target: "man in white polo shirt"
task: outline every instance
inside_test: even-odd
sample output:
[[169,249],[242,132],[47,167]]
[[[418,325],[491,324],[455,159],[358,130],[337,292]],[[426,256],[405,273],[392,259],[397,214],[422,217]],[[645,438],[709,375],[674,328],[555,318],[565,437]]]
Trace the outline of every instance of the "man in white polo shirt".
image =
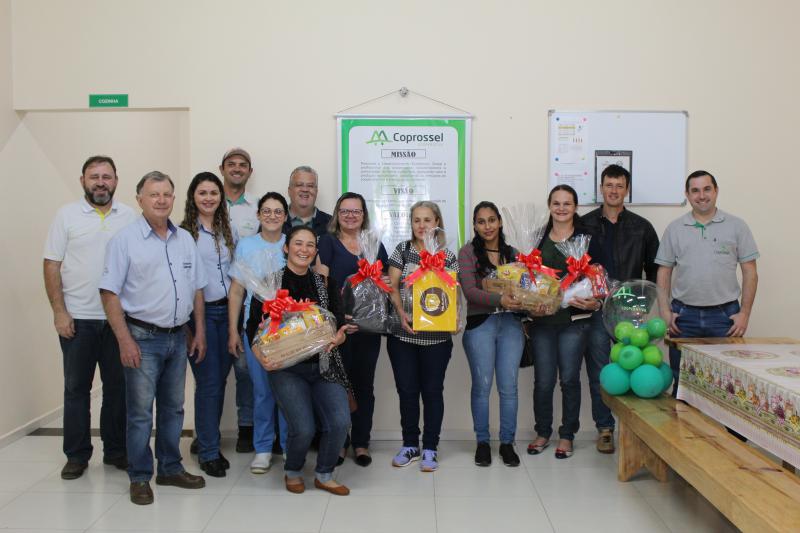
[[[219,169],[223,177],[223,186],[231,223],[238,230],[239,239],[259,233],[260,227],[257,212],[259,199],[250,197],[244,189],[253,171],[250,154],[240,147],[230,148],[224,155]],[[247,366],[247,358],[238,356],[233,365],[236,382],[236,396],[238,431],[236,451],[240,453],[249,453],[254,451],[253,440],[253,385]],[[196,453],[196,443],[192,442],[192,453]],[[242,316],[249,316],[245,312]]]
[[61,473],[62,479],[71,480],[80,477],[86,469],[93,450],[90,432],[90,394],[96,366],[99,366],[103,387],[100,428],[104,450],[103,463],[126,469],[125,432],[125,385],[117,342],[108,323],[99,297],[98,286],[102,272],[106,244],[116,232],[133,221],[136,215],[130,207],[113,200],[118,181],[115,164],[110,157],[98,155],[86,159],[79,179],[84,192],[84,197],[59,209],[50,227],[44,250],[44,281],[63,355],[64,381],[64,421],[63,450],[68,460]]
[[[716,203],[718,192],[717,181],[708,171],[700,170],[690,174],[686,179],[685,194],[693,210],[669,224],[661,240],[655,261],[659,265],[657,283],[671,299],[671,303],[661,301],[661,314],[668,321],[670,335],[674,337],[710,337],[743,336],[746,332],[756,293],[758,280],[756,264],[759,253],[750,229],[743,220],[717,208]],[[680,364],[680,350],[670,346],[670,363],[675,381],[673,397],[677,392]],[[737,277],[737,263],[742,270],[741,290]]]

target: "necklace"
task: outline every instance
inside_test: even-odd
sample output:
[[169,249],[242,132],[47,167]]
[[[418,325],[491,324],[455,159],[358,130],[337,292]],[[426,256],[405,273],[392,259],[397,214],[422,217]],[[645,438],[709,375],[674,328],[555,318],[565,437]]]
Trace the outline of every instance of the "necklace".
[[485,250],[486,252],[499,253],[499,249],[490,249],[486,248]]

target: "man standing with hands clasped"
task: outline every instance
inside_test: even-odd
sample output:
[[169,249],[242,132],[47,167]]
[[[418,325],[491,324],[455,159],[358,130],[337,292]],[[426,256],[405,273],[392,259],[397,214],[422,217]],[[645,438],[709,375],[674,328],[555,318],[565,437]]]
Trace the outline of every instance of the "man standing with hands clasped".
[[[173,225],[169,219],[174,203],[174,185],[168,175],[153,170],[137,183],[137,200],[143,215],[118,233],[109,243],[106,253],[105,266],[99,287],[105,312],[119,344],[121,361],[124,367],[127,395],[127,446],[131,502],[144,505],[154,502],[149,482],[153,474],[153,458],[150,446],[154,400],[157,412],[155,446],[158,468],[156,483],[190,489],[205,487],[205,478],[187,473],[182,466],[179,444],[183,423],[187,344],[189,355],[201,362],[206,354],[203,286],[208,282],[194,240],[188,232]],[[195,330],[193,338],[186,325],[193,311]]]
[[[671,305],[662,300],[661,314],[669,325],[669,332],[672,337],[710,337],[743,336],[747,329],[756,293],[758,280],[756,264],[759,253],[750,229],[743,220],[717,208],[718,185],[713,175],[702,169],[688,175],[685,185],[685,194],[693,210],[669,224],[664,234],[655,260],[659,267],[657,276],[658,284],[671,298]],[[670,346],[670,362],[675,382],[673,397],[677,394],[680,363],[680,349]],[[741,267],[742,277],[741,291],[737,278],[737,264]]]
[[102,274],[105,248],[112,236],[135,219],[136,213],[129,207],[113,200],[118,181],[115,164],[110,157],[98,155],[87,159],[83,166],[80,182],[85,194],[83,199],[60,208],[50,228],[44,251],[44,280],[63,354],[64,382],[64,424],[63,449],[67,462],[60,473],[63,480],[78,479],[87,467],[93,450],[90,429],[90,394],[96,366],[99,366],[103,387],[103,397],[100,418],[100,430],[103,443],[103,463],[125,469],[127,465],[125,446],[125,384],[117,342],[107,321],[97,289]]

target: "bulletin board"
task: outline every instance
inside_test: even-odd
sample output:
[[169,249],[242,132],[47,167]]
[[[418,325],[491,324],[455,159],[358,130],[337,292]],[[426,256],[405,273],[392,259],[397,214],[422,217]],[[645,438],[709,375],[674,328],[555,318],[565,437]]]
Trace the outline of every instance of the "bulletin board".
[[549,110],[549,185],[570,184],[578,193],[580,205],[601,203],[600,181],[602,170],[610,164],[619,164],[631,172],[631,185],[627,202],[631,204],[674,205],[685,203],[684,182],[687,174],[688,156],[688,111],[569,111]]

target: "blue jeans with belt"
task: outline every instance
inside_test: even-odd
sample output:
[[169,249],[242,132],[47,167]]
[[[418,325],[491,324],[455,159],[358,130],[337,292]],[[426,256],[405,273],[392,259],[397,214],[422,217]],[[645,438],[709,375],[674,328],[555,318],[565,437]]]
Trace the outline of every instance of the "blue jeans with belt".
[[63,355],[64,383],[64,427],[63,450],[69,462],[87,463],[92,454],[90,419],[90,395],[96,367],[99,367],[103,386],[100,419],[100,429],[105,458],[113,459],[125,456],[125,427],[126,423],[125,404],[125,380],[116,338],[106,320],[74,319],[75,335],[71,338],[59,337]]
[[189,359],[196,384],[194,400],[195,408],[195,426],[198,443],[198,457],[200,462],[207,462],[218,458],[220,449],[220,433],[219,428],[222,412],[227,378],[234,358],[228,351],[228,318],[226,305],[211,305],[205,304],[205,316],[207,351],[204,360],[197,364],[195,357]]
[[538,436],[548,438],[552,435],[553,415],[553,398],[557,377],[560,379],[562,402],[562,423],[558,430],[559,438],[571,441],[578,430],[581,399],[580,374],[582,358],[586,348],[589,325],[589,318],[562,325],[534,324],[530,331],[531,336],[530,340],[534,355],[534,403],[535,429]]
[[184,395],[187,353],[186,336],[183,329],[171,333],[159,332],[128,324],[132,336],[140,348],[141,360],[139,368],[124,368],[126,385],[128,473],[131,482],[149,481],[153,474],[153,457],[150,445],[151,431],[153,427],[153,404],[156,404],[156,422],[155,455],[158,460],[157,475],[168,476],[178,474],[184,471],[179,445],[184,416]]
[[514,443],[517,422],[518,402],[518,381],[519,367],[525,340],[520,319],[512,313],[492,313],[479,326],[466,330],[463,334],[462,340],[469,364],[472,379],[471,392],[471,408],[477,443],[490,441],[489,422],[489,405],[493,379],[496,373],[500,412],[500,430],[499,435],[501,443]]
[[278,403],[286,418],[288,425],[288,437],[286,445],[286,461],[284,467],[286,475],[291,478],[301,477],[306,455],[316,432],[321,434],[315,471],[317,479],[324,483],[331,479],[342,444],[345,440],[350,422],[350,414],[347,393],[343,385],[325,380],[320,373],[319,364],[303,362],[282,370],[269,372],[269,381]]
[[[688,305],[674,298],[671,303],[671,309],[673,313],[677,313],[676,324],[680,331],[679,337],[684,338],[717,337],[728,337],[728,331],[733,324],[730,317],[740,311],[739,301],[732,301],[721,305],[702,307]],[[677,394],[681,356],[679,348],[670,345],[669,353],[670,364],[673,374],[674,382],[672,394],[674,398]]]

